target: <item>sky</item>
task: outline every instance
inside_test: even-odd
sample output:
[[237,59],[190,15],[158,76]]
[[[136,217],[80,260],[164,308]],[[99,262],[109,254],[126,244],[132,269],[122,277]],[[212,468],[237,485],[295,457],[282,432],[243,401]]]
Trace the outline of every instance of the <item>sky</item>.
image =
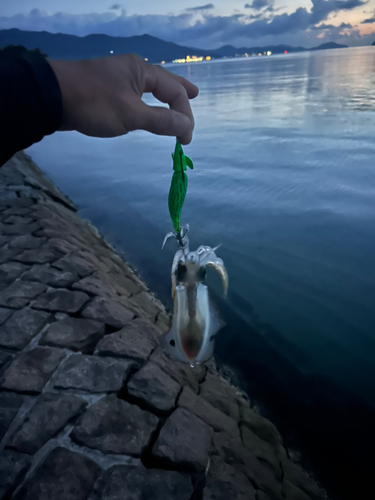
[[238,47],[249,47],[282,44],[310,47],[330,41],[347,44],[351,46],[371,44],[375,39],[375,0],[249,0],[249,2],[234,0],[202,0],[117,0],[0,0],[0,29],[18,28],[24,30],[58,32],[83,36],[93,33],[102,33],[114,36],[128,36],[148,34],[183,45],[202,48],[216,48],[228,44]]

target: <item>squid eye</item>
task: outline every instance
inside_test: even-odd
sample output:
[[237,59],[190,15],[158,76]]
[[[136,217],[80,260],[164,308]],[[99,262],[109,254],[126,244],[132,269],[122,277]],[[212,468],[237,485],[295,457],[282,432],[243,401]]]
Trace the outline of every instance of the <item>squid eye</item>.
[[173,346],[175,346],[175,342],[172,338],[172,340],[169,341],[171,342],[169,342],[171,346],[175,347]]

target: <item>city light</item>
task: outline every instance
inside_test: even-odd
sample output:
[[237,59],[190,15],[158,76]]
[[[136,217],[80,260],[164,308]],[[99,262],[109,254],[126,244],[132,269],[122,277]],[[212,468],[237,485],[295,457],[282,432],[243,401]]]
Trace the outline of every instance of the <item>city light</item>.
[[208,61],[212,60],[211,59],[211,56],[206,56],[205,60],[206,59]]
[[112,50],[111,49],[110,54],[113,54],[115,52]]
[[286,50],[285,49],[284,54],[288,54],[288,51]]
[[144,59],[147,63],[148,59],[148,58],[144,58]]

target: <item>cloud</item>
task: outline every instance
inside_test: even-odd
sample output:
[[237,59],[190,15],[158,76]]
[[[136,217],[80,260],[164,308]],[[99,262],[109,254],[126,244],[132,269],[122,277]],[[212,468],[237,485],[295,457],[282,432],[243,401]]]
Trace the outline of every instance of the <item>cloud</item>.
[[204,5],[184,9],[189,12],[200,11],[214,9],[214,5],[212,3]]
[[268,8],[273,6],[274,1],[272,0],[253,0],[253,3],[251,4],[246,3],[244,6],[244,8],[252,9],[256,10],[260,10],[266,7]]
[[375,17],[371,17],[371,18],[366,19],[361,22],[361,24],[370,24],[375,23]]
[[116,3],[109,7],[110,10],[120,10],[122,7],[122,5],[118,3]]
[[[244,45],[248,47],[255,43],[286,43],[286,39],[293,39],[298,44],[304,42],[314,45],[319,31],[314,28],[320,25],[320,33],[332,33],[338,37],[344,26],[324,29],[321,24],[330,16],[341,11],[349,11],[365,4],[364,0],[312,0],[311,11],[301,7],[290,13],[274,14],[266,18],[263,14],[267,10],[258,11],[253,15],[235,14],[228,16],[218,16],[208,11],[202,10],[198,19],[194,10],[177,15],[127,15],[125,11],[74,15],[60,12],[52,15],[37,9],[26,15],[20,14],[10,17],[0,17],[0,29],[18,28],[22,30],[60,32],[82,36],[94,33],[102,33],[114,36],[128,36],[148,34],[183,45],[196,47],[215,48],[225,44]],[[269,0],[267,6],[272,5]]]

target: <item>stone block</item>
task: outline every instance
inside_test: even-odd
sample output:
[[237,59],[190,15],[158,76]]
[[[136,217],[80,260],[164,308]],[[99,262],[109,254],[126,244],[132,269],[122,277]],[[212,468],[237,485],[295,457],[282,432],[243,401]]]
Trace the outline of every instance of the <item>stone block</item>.
[[119,399],[114,395],[103,397],[101,400],[89,407],[79,420],[72,433],[72,439],[82,445],[102,451],[104,453],[129,455],[138,457],[147,449],[158,424],[159,420],[155,415],[146,411],[142,410],[137,406]]
[[234,387],[230,385],[227,381],[216,375],[208,373],[204,382],[202,383],[200,391],[200,396],[214,406],[238,422],[239,420],[239,400]]
[[80,351],[84,353],[91,352],[99,341],[103,336],[105,332],[105,324],[92,320],[87,319],[66,317],[65,319],[56,322],[50,325],[48,329],[44,334],[40,341],[40,344],[45,345],[50,345],[56,347],[64,347],[74,351]]
[[45,325],[52,317],[50,313],[43,311],[38,311],[28,308],[25,308],[15,311],[11,317],[2,325],[0,327],[0,345],[7,348],[21,350],[29,344],[33,337],[37,335]]
[[43,391],[44,386],[52,374],[65,356],[64,352],[58,349],[52,348],[37,347],[35,349],[21,353],[14,359],[10,366],[6,368],[0,379],[0,388],[25,393],[39,393]]
[[20,408],[23,403],[23,398],[21,395],[12,393],[1,393],[0,396],[0,441],[2,440],[14,418],[17,414]]
[[35,281],[54,287],[61,288],[65,288],[70,286],[79,279],[77,275],[73,273],[65,271],[61,271],[55,268],[51,267],[47,264],[48,265],[35,265],[28,271],[23,274],[22,280]]
[[11,498],[11,494],[22,481],[26,474],[31,464],[30,458],[25,455],[8,450],[3,450],[0,454],[0,500],[7,500]]
[[82,292],[76,291],[72,291],[65,289],[59,289],[57,290],[51,290],[44,293],[40,296],[32,306],[33,308],[38,309],[56,312],[58,311],[68,313],[77,313],[89,299],[88,295]]
[[[116,328],[121,328],[132,320],[135,314],[118,300],[101,297],[95,297],[86,307],[82,312],[82,316],[91,319],[97,320],[107,324]],[[82,292],[74,292],[77,293],[84,293]]]
[[30,301],[42,293],[43,293],[46,288],[46,285],[39,283],[28,281],[15,281],[10,285],[6,288],[0,292],[0,306],[3,306],[13,308],[21,308],[28,304]]
[[0,265],[0,283],[9,285],[25,271],[30,268],[28,266],[20,263],[11,261],[12,262],[7,262]]

